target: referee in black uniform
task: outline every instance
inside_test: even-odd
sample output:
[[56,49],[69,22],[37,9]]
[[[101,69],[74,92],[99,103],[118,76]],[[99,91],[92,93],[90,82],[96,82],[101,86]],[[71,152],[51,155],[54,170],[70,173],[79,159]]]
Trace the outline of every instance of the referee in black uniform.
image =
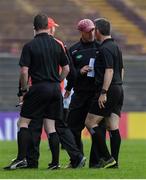
[[[27,166],[26,154],[27,152],[27,146],[29,142],[30,136],[28,128],[31,119],[36,120],[47,119],[50,125],[49,129],[50,141],[50,146],[52,154],[58,156],[58,143],[59,139],[55,129],[55,120],[60,121],[62,118],[63,109],[62,98],[60,87],[60,83],[67,75],[69,71],[68,60],[65,53],[63,49],[57,41],[55,41],[53,37],[48,35],[48,18],[45,14],[40,14],[34,17],[34,28],[36,35],[34,39],[28,43],[24,45],[19,63],[21,68],[20,75],[21,86],[21,90],[23,94],[23,103],[22,108],[20,114],[20,118],[18,122],[18,126],[19,128],[17,141],[18,143],[18,154],[16,159],[10,165],[4,168],[9,170],[14,169],[23,168]],[[31,76],[32,81],[32,85],[28,91],[28,76]],[[59,66],[61,66],[63,71],[59,74]],[[57,162],[59,157],[56,157]]]
[[[96,38],[101,41],[101,45],[99,49],[98,58],[95,64],[95,74],[97,89],[96,95],[91,106],[88,114],[86,120],[86,125],[90,131],[92,138],[92,144],[97,147],[99,151],[103,153],[104,159],[95,167],[99,168],[118,167],[118,156],[120,147],[121,139],[119,131],[119,119],[121,110],[123,103],[123,90],[122,86],[123,76],[123,64],[122,55],[121,51],[115,41],[111,38],[110,31],[110,24],[105,18],[101,18],[95,20],[96,31],[95,29]],[[110,134],[111,152],[111,156],[106,145],[106,142],[102,135],[101,131],[99,127],[99,122],[103,120],[103,118],[106,118],[107,129],[109,130]]]
[[[94,71],[93,70],[94,66],[94,62],[98,53],[98,49],[100,45],[95,39],[94,32],[95,34],[95,26],[93,22],[89,19],[84,19],[79,21],[77,27],[81,35],[80,41],[76,43],[72,46],[70,47],[69,52],[72,64],[70,73],[67,77],[68,81],[67,83],[65,96],[70,94],[72,87],[74,91],[74,92],[71,98],[71,102],[69,107],[69,111],[67,121],[68,125],[72,132],[75,138],[77,146],[83,154],[83,145],[81,139],[81,133],[85,126],[85,121],[88,111],[90,107],[91,101],[94,96],[96,88],[95,83]],[[91,148],[89,163],[89,167],[91,167],[98,162],[99,158],[100,155],[99,155],[97,150],[94,150],[94,147]],[[105,129],[103,125],[102,126],[101,130],[102,128],[103,135],[105,138]]]
[[[61,119],[63,120],[57,121],[55,123],[56,131],[57,131],[59,138],[60,141],[64,148],[67,152],[70,158],[70,167],[75,168],[79,168],[85,164],[85,157],[83,157],[83,155],[78,149],[74,139],[73,135],[71,131],[67,126],[65,122],[65,118]],[[29,128],[31,135],[31,141],[29,144],[26,158],[28,163],[27,168],[38,168],[39,150],[39,146],[41,138],[42,126],[42,121],[38,120],[32,120],[30,124],[29,123]],[[56,29],[56,25],[57,27],[58,25],[52,18],[48,18],[48,33],[53,37]],[[52,170],[60,168],[59,162],[56,163],[56,153],[55,156],[52,157],[52,162],[48,164],[48,169]],[[59,40],[55,38],[55,40],[59,42],[60,45],[64,48],[64,47],[63,43]],[[50,141],[50,136],[48,136],[48,141]],[[58,145],[59,147],[59,142]],[[64,116],[64,112],[63,115]]]

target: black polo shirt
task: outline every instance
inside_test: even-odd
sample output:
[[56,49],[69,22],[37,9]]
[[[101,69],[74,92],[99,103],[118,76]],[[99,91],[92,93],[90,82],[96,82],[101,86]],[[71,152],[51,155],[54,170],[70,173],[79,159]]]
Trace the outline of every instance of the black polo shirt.
[[[91,42],[83,42],[82,39],[80,41],[76,43],[72,46],[70,47],[69,51],[72,62],[75,69],[75,71],[74,80],[73,78],[69,78],[69,75],[68,77],[68,81],[66,89],[68,90],[72,90],[70,89],[73,88],[75,92],[91,92],[95,91],[95,78],[93,77],[88,77],[87,74],[81,75],[80,70],[80,69],[86,65],[89,65],[90,58],[95,58],[96,60],[96,55],[98,51],[99,43],[96,41],[95,40]],[[71,77],[73,77],[72,75]]]
[[99,49],[99,51],[96,62],[95,63],[95,78],[97,86],[98,84],[102,85],[104,80],[104,77],[105,69],[110,68],[112,68],[114,72],[111,84],[122,84],[122,79],[121,74],[123,66],[122,54],[121,51],[115,41],[111,38],[103,41]]
[[59,43],[51,36],[46,33],[40,33],[35,36],[33,40],[28,43],[24,45],[21,56],[19,64],[22,68],[22,66],[26,66],[29,67],[29,76],[30,74],[32,80],[32,84],[44,81],[56,82],[60,82],[59,75],[59,66],[64,66],[68,64],[68,59],[63,49]]

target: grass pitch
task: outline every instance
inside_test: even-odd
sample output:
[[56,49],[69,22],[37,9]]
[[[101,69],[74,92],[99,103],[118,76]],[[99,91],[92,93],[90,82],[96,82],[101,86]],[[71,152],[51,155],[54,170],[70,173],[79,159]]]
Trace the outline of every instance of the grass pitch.
[[86,166],[84,168],[80,169],[64,169],[65,165],[69,163],[69,158],[65,150],[61,150],[60,157],[60,163],[62,168],[60,170],[56,170],[52,171],[51,170],[47,170],[47,165],[51,160],[50,152],[47,147],[48,147],[47,142],[42,142],[41,145],[41,152],[39,169],[32,169],[28,170],[28,169],[8,171],[4,171],[3,168],[5,166],[9,163],[11,159],[15,158],[17,147],[17,146],[16,142],[0,142],[0,178],[7,179],[12,179],[10,178],[17,179],[75,179],[107,179],[109,178],[114,179],[118,179],[122,178],[127,179],[141,179],[145,178],[146,180],[146,141],[144,140],[124,140],[122,141],[120,157],[120,168],[118,169],[89,169],[88,166],[88,159],[90,148],[90,140],[84,140],[84,143],[85,155],[87,158]]

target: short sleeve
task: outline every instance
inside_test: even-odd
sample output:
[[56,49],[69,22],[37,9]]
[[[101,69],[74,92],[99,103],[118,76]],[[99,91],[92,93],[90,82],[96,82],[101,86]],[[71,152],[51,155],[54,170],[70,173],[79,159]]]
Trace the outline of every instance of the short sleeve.
[[27,45],[23,45],[25,46],[23,47],[20,59],[19,64],[21,67],[24,66],[25,66],[29,67],[31,63],[31,56],[30,49],[28,44],[25,44]]
[[63,48],[61,47],[60,60],[60,66],[63,66],[61,67],[68,65],[69,63],[69,61],[66,53],[65,53]]
[[103,48],[101,52],[102,60],[103,58],[105,68],[113,68],[114,61],[112,53],[107,49],[105,48]]

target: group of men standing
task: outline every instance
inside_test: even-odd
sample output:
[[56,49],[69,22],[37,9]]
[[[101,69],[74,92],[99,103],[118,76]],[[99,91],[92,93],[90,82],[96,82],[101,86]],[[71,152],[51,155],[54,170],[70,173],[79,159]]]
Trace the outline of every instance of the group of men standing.
[[[24,45],[19,64],[21,69],[20,74],[20,90],[19,94],[23,103],[21,108],[20,117],[18,124],[19,129],[17,141],[18,145],[18,151],[17,158],[9,165],[3,168],[7,170],[23,168],[38,168],[39,146],[42,127],[43,123],[47,135],[52,157],[52,162],[48,164],[48,169],[54,170],[60,168],[59,163],[59,143],[60,141],[70,157],[70,162],[67,168],[79,168],[84,167],[86,159],[84,156],[83,144],[81,138],[81,133],[85,126],[91,134],[92,143],[90,152],[89,165],[90,168],[118,168],[118,158],[120,147],[121,139],[119,131],[119,122],[120,114],[123,103],[123,93],[122,84],[124,71],[123,66],[122,54],[116,43],[111,36],[111,30],[110,23],[107,19],[101,18],[95,20],[94,23],[89,19],[83,19],[77,24],[77,28],[81,34],[81,39],[67,50],[60,41],[54,38],[55,28],[58,24],[53,19],[49,18],[44,14],[38,14],[34,19],[34,29],[35,35],[33,40]],[[67,116],[63,118],[63,100],[60,87],[60,83],[66,78],[67,80],[67,85],[65,88],[64,98],[68,98],[73,88],[74,92],[72,96]],[[108,130],[110,135],[110,142],[111,154],[109,151],[106,144],[106,130]],[[31,76],[31,87],[28,83]]]

